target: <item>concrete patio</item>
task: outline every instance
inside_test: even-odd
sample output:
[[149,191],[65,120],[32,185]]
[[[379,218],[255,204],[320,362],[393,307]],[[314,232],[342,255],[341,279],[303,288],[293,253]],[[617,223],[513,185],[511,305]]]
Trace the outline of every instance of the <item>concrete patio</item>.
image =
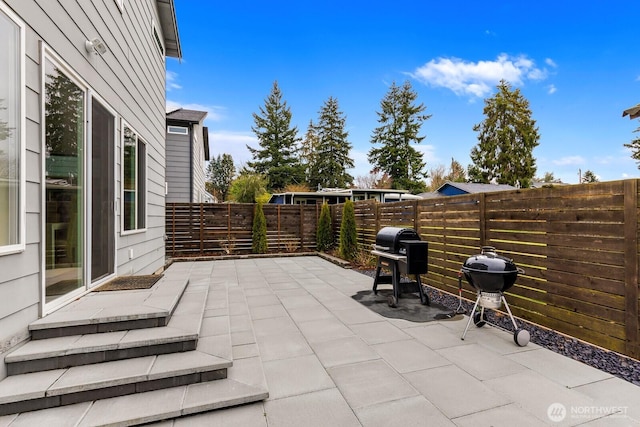
[[[268,398],[256,402],[155,423],[159,426],[393,426],[515,426],[559,425],[616,426],[640,425],[640,387],[530,343],[521,348],[514,345],[511,334],[492,327],[472,328],[464,341],[459,340],[467,318],[420,323],[382,317],[351,298],[358,291],[372,288],[372,279],[355,271],[344,269],[316,256],[264,258],[177,263],[168,268],[198,273],[197,282],[202,287],[206,282],[211,290],[228,289],[228,298],[209,298],[202,315],[201,338],[228,318],[233,368],[229,368],[229,380],[267,388]],[[116,424],[123,413],[149,412],[148,407],[162,406],[162,401],[139,401],[134,395],[115,406],[104,404],[101,412],[94,408],[99,401],[0,417],[0,426],[36,425],[39,420],[47,420],[48,425]],[[185,399],[189,392],[176,389],[163,390],[164,399]],[[206,383],[186,387],[198,387],[203,399],[209,393]]]

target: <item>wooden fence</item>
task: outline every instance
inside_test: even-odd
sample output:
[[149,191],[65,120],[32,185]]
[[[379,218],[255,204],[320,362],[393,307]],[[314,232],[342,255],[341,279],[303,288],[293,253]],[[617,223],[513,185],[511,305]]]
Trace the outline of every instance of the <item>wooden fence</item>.
[[[457,274],[466,258],[479,252],[481,246],[490,244],[525,270],[507,294],[512,311],[519,317],[583,340],[640,359],[638,309],[639,305],[638,278],[639,253],[638,242],[638,180],[611,182],[448,197],[380,204],[373,201],[357,202],[355,208],[359,244],[367,250],[374,241],[378,230],[385,226],[413,227],[429,245],[429,270],[423,281],[434,288],[457,294]],[[195,254],[211,243],[219,246],[231,236],[250,249],[252,206],[214,205],[169,205],[167,211],[167,233],[171,236],[167,242],[167,252],[190,246],[188,232],[196,239],[195,248],[188,249]],[[320,207],[280,206],[264,206],[270,228],[270,248],[283,245],[275,239],[275,229],[280,229],[280,237],[304,235],[300,247],[315,248],[315,229]],[[334,232],[339,233],[343,205],[331,205]],[[469,285],[464,285],[464,296],[474,301],[475,295]],[[173,225],[170,212],[173,208],[179,226]],[[297,215],[305,215],[305,221],[295,219]]]
[[[251,254],[254,204],[207,204],[167,203],[166,212],[166,252],[168,256],[179,257],[212,256],[230,254]],[[300,205],[263,205],[267,228],[267,241],[269,252],[281,252],[314,251],[316,247],[316,230],[320,207]]]

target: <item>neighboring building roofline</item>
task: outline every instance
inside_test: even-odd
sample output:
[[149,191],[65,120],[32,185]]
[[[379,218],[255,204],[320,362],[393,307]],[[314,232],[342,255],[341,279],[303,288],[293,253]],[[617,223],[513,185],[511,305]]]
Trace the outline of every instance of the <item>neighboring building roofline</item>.
[[457,182],[447,181],[439,187],[436,191],[440,193],[446,186],[452,187],[469,194],[485,192],[505,191],[514,190],[518,188],[505,184],[493,184],[471,183],[463,183]]
[[166,113],[166,117],[167,123],[179,123],[198,124],[204,120],[208,114],[206,111],[190,110],[179,108]]
[[178,59],[182,59],[182,54],[176,15],[174,0],[157,0],[157,4],[161,28],[163,33],[165,49],[165,55],[168,57],[173,57]]
[[637,104],[637,105],[628,109],[624,110],[622,116],[624,117],[628,115],[629,115],[630,119],[640,118],[640,104]]

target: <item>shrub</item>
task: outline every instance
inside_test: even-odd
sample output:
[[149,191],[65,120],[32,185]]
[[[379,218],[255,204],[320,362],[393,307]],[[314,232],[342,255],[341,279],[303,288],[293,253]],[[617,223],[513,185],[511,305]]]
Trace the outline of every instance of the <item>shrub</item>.
[[264,213],[261,202],[255,205],[254,212],[252,234],[252,252],[258,254],[267,253],[268,249],[267,240],[266,219]]
[[320,215],[318,222],[316,239],[318,251],[325,252],[332,248],[334,244],[334,237],[332,227],[330,211],[329,205],[327,203],[323,203],[321,210]]
[[351,200],[347,200],[344,205],[340,233],[339,253],[342,258],[348,261],[352,261],[356,257],[358,252],[357,233],[356,227],[354,205]]

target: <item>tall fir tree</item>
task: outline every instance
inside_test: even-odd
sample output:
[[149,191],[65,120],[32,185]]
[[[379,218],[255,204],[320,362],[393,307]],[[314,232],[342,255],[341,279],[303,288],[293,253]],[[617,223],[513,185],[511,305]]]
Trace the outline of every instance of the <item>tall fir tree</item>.
[[282,189],[289,184],[298,184],[304,181],[304,172],[298,154],[298,144],[300,140],[297,134],[297,127],[291,125],[292,113],[286,102],[282,98],[282,94],[276,80],[270,94],[266,100],[264,106],[260,106],[260,114],[253,113],[254,123],[252,129],[259,141],[260,148],[258,149],[247,146],[252,156],[252,161],[247,162],[247,168],[258,174],[266,176],[268,180],[267,190],[270,191]]
[[339,108],[337,98],[329,97],[320,110],[318,121],[315,128],[317,138],[316,165],[308,181],[311,188],[323,187],[334,188],[342,188],[350,186],[353,181],[353,176],[347,173],[347,169],[354,167],[354,163],[350,156],[351,145],[348,140],[348,133],[345,129],[346,118]]
[[[630,149],[631,151],[631,157],[635,160],[637,161],[638,167],[640,170],[640,136],[631,141],[630,143],[624,144],[625,147]],[[632,132],[636,133],[640,132],[640,127],[637,128],[637,129]]]
[[483,113],[485,117],[484,121],[474,126],[473,130],[478,132],[478,145],[471,150],[471,157],[472,163],[467,171],[471,182],[489,183],[494,181],[500,184],[507,184],[524,188],[530,187],[536,172],[536,163],[532,150],[539,145],[539,135],[535,120],[533,120],[528,100],[521,94],[519,89],[512,90],[511,86],[503,80],[497,85],[498,91],[493,97],[486,99]]
[[311,182],[313,177],[317,181],[315,178],[319,176],[317,171],[318,163],[318,138],[315,126],[312,120],[310,120],[306,133],[302,141],[300,153],[300,157],[305,171],[305,178],[307,183]]
[[411,144],[419,144],[425,137],[419,135],[423,123],[432,116],[423,113],[427,108],[421,103],[416,105],[417,93],[413,90],[409,81],[405,81],[401,88],[393,82],[380,104],[381,111],[377,112],[379,126],[373,132],[370,143],[381,146],[370,149],[368,154],[369,162],[376,168],[387,173],[392,178],[392,188],[408,190],[413,193],[425,192],[426,186],[424,180],[427,176],[423,154],[414,148]]

